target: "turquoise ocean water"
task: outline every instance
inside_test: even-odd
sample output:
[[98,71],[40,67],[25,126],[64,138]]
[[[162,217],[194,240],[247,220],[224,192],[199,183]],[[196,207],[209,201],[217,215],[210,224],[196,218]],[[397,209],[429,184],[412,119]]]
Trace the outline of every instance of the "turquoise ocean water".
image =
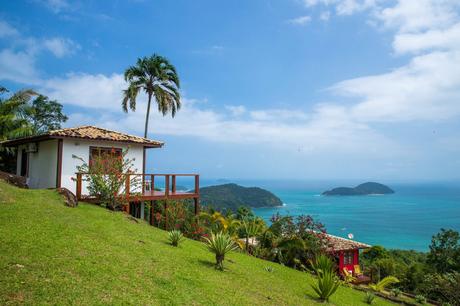
[[[442,228],[449,228],[460,231],[460,183],[412,184],[397,184],[385,183],[395,190],[396,194],[386,195],[360,196],[320,196],[322,191],[339,186],[353,186],[357,183],[330,183],[326,182],[316,183],[308,182],[230,180],[244,186],[256,186],[269,190],[279,197],[284,203],[284,207],[254,209],[255,213],[268,221],[272,215],[276,213],[294,215],[309,214],[325,224],[329,233],[344,237],[352,232],[355,240],[375,245],[382,245],[388,248],[411,249],[422,251],[427,251],[432,235],[436,233]],[[212,185],[225,183],[226,181],[204,180],[201,185]]]

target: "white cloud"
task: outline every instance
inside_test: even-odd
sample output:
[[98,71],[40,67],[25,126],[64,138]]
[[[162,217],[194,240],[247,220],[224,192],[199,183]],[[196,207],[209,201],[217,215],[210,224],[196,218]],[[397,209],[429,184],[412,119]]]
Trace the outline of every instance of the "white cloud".
[[309,16],[303,16],[292,19],[289,19],[287,22],[294,25],[305,25],[311,21],[311,17]]
[[375,7],[377,6],[378,0],[303,0],[305,7],[311,7],[320,5],[325,6],[331,6],[335,7],[336,13],[339,15],[350,15],[357,12],[361,12]]
[[10,36],[15,36],[19,34],[19,33],[16,29],[6,22],[0,20],[0,38],[2,38]]
[[245,107],[242,105],[235,106],[229,105],[228,105],[224,107],[234,116],[239,116],[243,114],[247,111]]
[[20,83],[24,83],[34,85],[39,82],[38,73],[35,68],[35,57],[33,54],[26,52],[17,52],[13,50],[9,49],[4,49],[0,51],[0,80],[9,80]]
[[45,39],[43,42],[43,46],[57,57],[60,58],[74,53],[81,48],[81,47],[70,39],[58,37],[54,37],[56,38]]
[[320,16],[320,20],[324,21],[328,21],[330,18],[330,13],[329,11],[325,11],[321,13]]
[[40,2],[42,3],[49,9],[53,12],[57,14],[64,10],[69,8],[70,6],[70,4],[65,0],[41,0]]

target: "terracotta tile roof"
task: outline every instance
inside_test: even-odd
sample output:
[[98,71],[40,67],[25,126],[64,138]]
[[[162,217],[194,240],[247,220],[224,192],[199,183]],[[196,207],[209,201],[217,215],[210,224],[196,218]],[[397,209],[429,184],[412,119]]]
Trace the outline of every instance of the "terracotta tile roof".
[[105,129],[93,126],[79,126],[81,127],[67,128],[50,131],[44,134],[40,135],[10,140],[3,142],[2,145],[9,146],[17,145],[18,144],[36,141],[57,138],[77,138],[90,140],[109,141],[127,143],[140,144],[151,147],[161,147],[164,143],[160,141],[152,140],[145,138]]
[[328,250],[332,252],[333,251],[340,251],[357,249],[361,249],[370,248],[371,246],[367,244],[344,238],[328,234],[327,233],[327,238],[329,242],[329,246]]

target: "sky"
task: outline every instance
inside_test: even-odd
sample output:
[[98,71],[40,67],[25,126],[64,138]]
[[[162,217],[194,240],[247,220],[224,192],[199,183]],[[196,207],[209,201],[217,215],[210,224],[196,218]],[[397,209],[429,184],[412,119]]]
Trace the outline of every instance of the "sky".
[[142,136],[147,98],[140,96],[136,112],[123,113],[121,109],[121,92],[126,86],[123,77],[124,70],[135,63],[137,58],[157,53],[166,57],[175,65],[180,77],[183,106],[175,118],[152,112],[148,137],[166,142],[164,148],[148,150],[148,171],[198,173],[209,178],[297,179],[314,180],[342,179],[387,181],[460,180],[460,0],[245,0],[223,1],[210,0],[114,1],[27,0],[22,1],[2,1],[0,15],[0,84],[13,91],[29,87],[62,103],[69,119],[65,126],[70,127],[90,124]]

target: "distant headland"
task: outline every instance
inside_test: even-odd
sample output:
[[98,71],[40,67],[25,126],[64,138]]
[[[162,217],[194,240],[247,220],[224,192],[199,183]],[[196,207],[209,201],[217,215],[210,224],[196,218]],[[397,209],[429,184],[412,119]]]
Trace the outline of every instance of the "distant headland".
[[357,186],[353,188],[349,187],[340,187],[329,190],[322,193],[322,195],[328,195],[326,196],[337,195],[343,196],[360,195],[366,195],[387,194],[391,194],[395,192],[388,186],[379,183],[373,182],[367,182]]

